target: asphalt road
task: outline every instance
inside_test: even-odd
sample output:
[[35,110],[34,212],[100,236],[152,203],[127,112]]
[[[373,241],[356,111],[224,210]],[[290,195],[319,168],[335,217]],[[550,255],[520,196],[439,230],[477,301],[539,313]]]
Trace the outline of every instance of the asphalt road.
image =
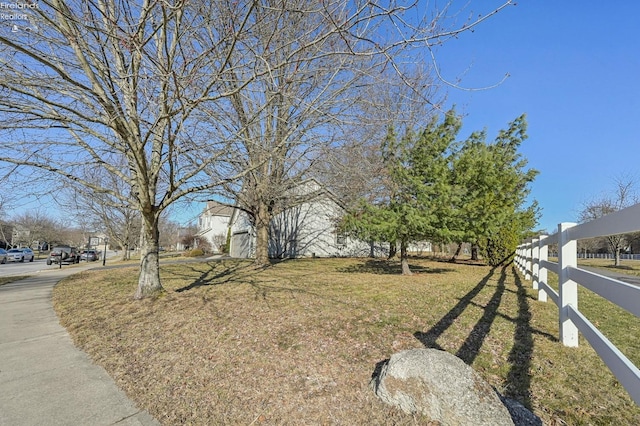
[[[46,265],[46,259],[39,259],[32,262],[9,262],[6,264],[0,264],[0,277],[23,275],[32,275],[41,273],[47,271],[60,269],[58,264]],[[169,258],[165,259],[161,258],[162,264],[171,263],[182,263],[201,262],[204,258]],[[111,251],[107,251],[106,268],[113,267],[118,268],[132,266],[119,264],[114,265],[109,262],[119,258],[118,253]],[[96,261],[88,262],[90,267],[102,268],[102,258]],[[74,268],[78,266],[83,266],[88,263],[82,260],[78,265],[70,265],[63,263],[62,269]],[[228,257],[218,255],[207,259],[223,260]]]
[[[59,269],[59,265],[55,264],[49,265],[46,264],[46,259],[39,259],[32,262],[9,262],[5,264],[0,264],[0,276],[30,275],[49,270]],[[100,266],[101,262],[96,261],[94,262],[88,262],[96,266]],[[62,268],[68,268],[71,266],[63,263]],[[81,264],[85,264],[84,260]]]
[[640,286],[640,278],[639,276],[623,274],[606,268],[599,268],[584,266],[579,265],[579,268],[593,272],[601,275],[619,280],[632,285]]

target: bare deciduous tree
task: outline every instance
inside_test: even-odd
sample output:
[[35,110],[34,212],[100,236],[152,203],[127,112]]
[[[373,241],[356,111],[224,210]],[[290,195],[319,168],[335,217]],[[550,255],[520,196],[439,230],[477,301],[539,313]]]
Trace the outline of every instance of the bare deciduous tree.
[[160,237],[160,245],[161,249],[172,249],[176,247],[179,241],[179,236],[181,227],[179,223],[171,220],[167,217],[162,216],[159,223]]
[[219,233],[221,234],[217,234],[213,235],[212,240],[212,245],[214,250],[219,253],[225,253],[228,251],[227,244],[227,235],[223,233]]
[[[640,200],[635,190],[635,180],[632,176],[622,175],[614,178],[614,190],[584,204],[579,216],[579,222],[588,222],[640,202]],[[620,252],[634,239],[635,235],[621,234],[623,235],[612,235],[604,237],[606,241],[610,251],[614,256],[614,262],[615,266],[620,266]]]
[[[367,1],[329,0],[321,3],[274,0],[225,2],[211,1],[50,0],[24,11],[31,16],[28,27],[12,33],[8,25],[0,29],[0,63],[3,69],[0,84],[0,136],[12,141],[0,156],[0,164],[34,168],[86,185],[87,189],[130,204],[141,216],[141,262],[136,299],[162,292],[159,270],[159,224],[162,213],[173,203],[190,195],[211,190],[243,176],[241,205],[253,215],[261,242],[270,216],[281,207],[281,196],[315,157],[316,146],[340,139],[336,126],[358,117],[354,94],[359,84],[375,84],[376,73],[392,68],[401,79],[409,49],[435,46],[476,25],[513,2],[508,0],[478,19],[445,28],[447,9],[426,11],[418,0],[408,5],[394,1],[381,5]],[[86,166],[104,170],[121,180],[130,188],[123,192],[83,178]],[[119,167],[118,159],[126,158],[126,168]],[[265,256],[261,249],[257,256],[262,262]],[[230,188],[234,193],[241,188],[237,185]]]
[[[204,171],[223,150],[208,138],[193,113],[201,104],[226,94],[217,90],[220,72],[226,67],[226,58],[239,35],[216,26],[225,20],[212,13],[212,2],[95,0],[83,1],[51,0],[25,12],[31,14],[29,31],[0,31],[0,61],[3,71],[0,92],[1,135],[14,142],[0,157],[0,163],[36,168],[82,184],[90,191],[105,194],[133,207],[140,215],[142,222],[141,266],[136,297],[141,298],[162,291],[159,273],[158,246],[159,234],[158,225],[162,212],[171,204],[188,194],[217,186]],[[104,170],[126,183],[128,189],[122,192],[98,182],[86,181],[83,174],[87,167]],[[206,45],[196,41],[198,36],[211,38]],[[119,158],[126,158],[126,168],[119,167]]]
[[[380,77],[382,83],[368,87],[364,97],[368,102],[361,105],[365,119],[353,126],[344,125],[348,130],[344,136],[344,144],[336,146],[330,146],[322,153],[323,161],[317,162],[312,172],[318,176],[319,180],[335,193],[347,209],[355,207],[362,199],[369,202],[389,197],[391,191],[388,174],[383,163],[380,151],[388,129],[392,127],[400,134],[405,133],[407,128],[424,127],[436,112],[440,110],[443,99],[438,98],[436,82],[431,80],[427,72],[414,73],[410,84],[405,84],[406,78],[402,82],[392,73]],[[418,95],[413,88],[422,82],[431,92]]]
[[256,265],[269,264],[268,243],[270,222],[275,215],[318,194],[298,191],[295,187],[315,169],[315,164],[326,160],[325,154],[354,140],[353,130],[362,135],[372,135],[368,128],[385,131],[391,117],[382,118],[379,112],[372,117],[366,113],[380,108],[377,97],[369,97],[373,88],[398,86],[409,87],[401,94],[408,97],[402,104],[422,104],[429,99],[433,80],[428,72],[416,73],[421,67],[420,52],[476,25],[486,17],[446,30],[448,6],[441,10],[423,10],[420,1],[406,5],[391,1],[384,5],[361,1],[328,1],[317,4],[302,0],[260,2],[247,13],[235,3],[218,3],[220,16],[226,16],[233,32],[242,34],[221,75],[224,86],[231,95],[212,106],[210,119],[219,134],[227,134],[234,144],[227,158],[228,167],[237,173],[246,172],[242,180],[224,185],[224,196],[237,200],[237,206],[248,214],[256,233]]
[[[55,201],[60,205],[67,216],[74,217],[76,222],[80,224],[90,233],[101,232],[109,238],[112,246],[123,248],[122,255],[122,260],[130,259],[130,252],[129,248],[135,246],[140,237],[141,225],[140,212],[131,204],[132,197],[117,197],[109,193],[92,191],[90,187],[100,187],[109,188],[115,193],[124,195],[131,191],[131,187],[117,175],[109,172],[105,169],[88,166],[83,170],[79,167],[77,173],[83,183],[68,181],[63,187]],[[126,161],[121,156],[110,165],[115,168],[119,166],[122,171],[126,170]]]
[[48,245],[54,243],[63,241],[66,237],[64,228],[59,221],[50,217],[45,213],[39,210],[24,213],[12,218],[12,222],[26,231],[28,238],[23,241],[17,241],[14,243],[22,243],[35,249],[37,247],[32,247],[36,241],[41,246],[44,242]]

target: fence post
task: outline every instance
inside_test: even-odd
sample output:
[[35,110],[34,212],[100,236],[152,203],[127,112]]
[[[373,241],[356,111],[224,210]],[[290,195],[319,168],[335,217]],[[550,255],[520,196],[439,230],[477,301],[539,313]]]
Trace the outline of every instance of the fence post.
[[[539,275],[538,282],[547,285],[547,268],[542,265],[542,261],[548,261],[548,247],[545,241],[547,237],[546,235],[541,235],[539,241]],[[538,301],[547,302],[547,294],[543,286],[539,286],[540,288],[538,294]]]
[[539,238],[534,238],[532,241],[532,287],[534,290],[538,290],[539,286]]
[[532,245],[530,240],[527,240],[527,242],[525,248],[525,279],[527,280],[531,280],[531,267],[532,249]]
[[568,267],[577,267],[577,254],[576,249],[577,245],[575,240],[570,240],[568,236],[568,229],[576,225],[575,223],[562,223],[558,225],[558,249],[559,277],[559,331],[560,339],[564,346],[574,347],[578,347],[578,329],[568,317],[567,305],[571,305],[577,310],[578,306],[577,283],[569,279],[568,272]]

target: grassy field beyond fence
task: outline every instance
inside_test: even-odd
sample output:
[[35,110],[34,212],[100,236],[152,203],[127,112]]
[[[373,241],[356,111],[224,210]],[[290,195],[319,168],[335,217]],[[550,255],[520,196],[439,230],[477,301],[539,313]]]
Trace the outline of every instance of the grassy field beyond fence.
[[[405,415],[381,404],[367,386],[376,364],[403,349],[431,347],[454,353],[481,374],[499,392],[523,403],[549,424],[640,424],[640,411],[583,338],[579,348],[564,348],[558,341],[557,309],[553,303],[537,303],[533,289],[511,267],[494,269],[469,263],[455,264],[425,259],[411,259],[415,276],[399,276],[399,264],[369,259],[310,259],[283,262],[265,270],[253,270],[248,262],[228,261],[165,265],[161,270],[167,294],[155,300],[133,301],[137,268],[84,272],[61,283],[54,290],[54,307],[78,346],[91,355],[137,403],[164,424],[378,424],[426,424],[426,420]],[[639,335],[639,320],[587,291],[580,294],[580,308],[637,366],[640,361],[640,339],[627,338]]]
[[640,260],[621,260],[620,265],[616,267],[612,259],[584,259],[578,258],[578,265],[590,266],[594,267],[603,268],[615,272],[631,275],[640,276]]

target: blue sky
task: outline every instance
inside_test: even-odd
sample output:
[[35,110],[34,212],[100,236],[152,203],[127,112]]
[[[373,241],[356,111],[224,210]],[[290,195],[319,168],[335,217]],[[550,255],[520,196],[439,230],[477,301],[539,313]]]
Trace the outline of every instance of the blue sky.
[[[537,200],[542,210],[538,228],[555,233],[558,223],[576,221],[583,204],[614,189],[615,179],[623,174],[636,176],[640,187],[640,2],[629,0],[606,2],[591,0],[577,1],[521,0],[483,23],[472,32],[465,33],[438,49],[436,59],[443,77],[453,82],[462,77],[461,86],[473,89],[495,85],[508,73],[509,77],[499,86],[491,89],[469,91],[449,88],[447,98],[447,108],[456,105],[456,110],[464,116],[464,126],[459,136],[464,139],[475,130],[487,129],[489,141],[511,121],[523,113],[527,114],[529,139],[524,142],[521,152],[540,173],[532,185],[531,197]],[[198,214],[201,208],[199,204],[181,216],[183,221]],[[488,1],[476,0],[466,10],[470,11],[480,5],[485,13]]]
[[630,0],[613,2],[587,1],[544,1],[522,0],[484,23],[472,33],[463,34],[440,49],[437,58],[441,73],[449,80],[463,77],[461,85],[473,88],[489,86],[499,82],[507,72],[511,76],[497,88],[481,91],[449,90],[447,106],[455,104],[458,112],[464,114],[464,126],[460,136],[465,137],[474,130],[487,129],[490,140],[511,121],[523,113],[527,114],[529,139],[524,143],[521,151],[531,167],[541,171],[532,186],[532,197],[538,200],[542,211],[539,228],[554,231],[558,223],[576,221],[582,204],[614,188],[614,179],[622,174],[629,174],[639,178],[640,145],[640,2]]
[[[509,7],[470,32],[450,41],[437,52],[438,65],[444,77],[453,81],[462,76],[461,86],[476,88],[494,85],[507,73],[511,76],[499,87],[480,91],[448,90],[447,107],[455,104],[458,112],[463,114],[465,125],[460,135],[462,139],[475,130],[487,129],[490,140],[511,121],[524,112],[528,115],[529,137],[522,147],[522,153],[529,161],[529,165],[541,172],[532,186],[532,197],[538,200],[542,211],[539,228],[554,231],[559,222],[576,220],[582,204],[613,188],[616,175],[633,174],[640,180],[640,36],[638,21],[640,17],[640,2],[628,0],[614,2],[582,1],[519,0],[517,6]],[[191,208],[179,207],[176,219],[183,223],[196,219],[203,204],[194,204]],[[37,208],[39,204],[27,198],[17,208]],[[470,4],[470,10],[481,4],[486,11],[488,1],[476,0]]]

